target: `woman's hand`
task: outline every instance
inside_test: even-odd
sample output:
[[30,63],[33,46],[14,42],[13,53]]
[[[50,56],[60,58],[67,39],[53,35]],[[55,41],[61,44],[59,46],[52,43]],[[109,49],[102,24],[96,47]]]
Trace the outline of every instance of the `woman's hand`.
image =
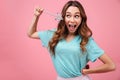
[[85,68],[82,69],[82,74],[86,75],[87,74],[89,73],[86,73],[89,68],[90,68],[89,64],[88,63],[85,67]]
[[86,68],[82,69],[82,74],[85,75],[89,74],[88,71],[90,69],[84,69]]
[[38,17],[42,14],[43,10],[42,8],[37,7],[36,9],[35,7],[34,14],[37,18]]

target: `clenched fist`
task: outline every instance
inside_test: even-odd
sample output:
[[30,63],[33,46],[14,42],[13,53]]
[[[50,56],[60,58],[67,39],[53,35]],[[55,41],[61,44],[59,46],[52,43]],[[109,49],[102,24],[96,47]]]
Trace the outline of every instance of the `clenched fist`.
[[36,9],[35,7],[34,14],[34,15],[38,17],[42,14],[43,10],[42,8],[37,7]]

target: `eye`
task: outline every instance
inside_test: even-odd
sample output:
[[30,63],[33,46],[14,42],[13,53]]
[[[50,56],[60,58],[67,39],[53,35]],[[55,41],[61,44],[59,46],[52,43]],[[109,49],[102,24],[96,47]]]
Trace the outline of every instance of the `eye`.
[[81,15],[75,15],[75,17],[77,20],[80,16]]
[[70,18],[72,16],[70,15],[66,15],[67,18]]

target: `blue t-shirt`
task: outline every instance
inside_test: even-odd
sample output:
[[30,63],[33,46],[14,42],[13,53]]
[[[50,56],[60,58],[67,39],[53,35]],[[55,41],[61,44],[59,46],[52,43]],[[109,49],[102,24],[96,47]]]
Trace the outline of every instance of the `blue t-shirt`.
[[[83,53],[80,47],[81,37],[80,35],[79,35],[74,38],[74,39],[69,42],[68,43],[65,39],[61,39],[58,43],[55,48],[55,56],[51,55],[51,56],[53,63],[58,75],[62,77],[67,78],[74,77],[82,75],[81,70],[85,67],[88,62],[88,61],[92,61],[92,62],[96,61],[97,58],[101,56],[101,55],[105,53],[104,52],[96,43],[91,36],[91,38],[89,38],[88,44],[87,42],[86,49],[87,51]],[[47,47],[49,50],[48,45],[49,41],[50,41],[53,36],[53,35],[56,30],[57,29],[52,29],[54,30],[40,31],[38,34],[43,46]]]

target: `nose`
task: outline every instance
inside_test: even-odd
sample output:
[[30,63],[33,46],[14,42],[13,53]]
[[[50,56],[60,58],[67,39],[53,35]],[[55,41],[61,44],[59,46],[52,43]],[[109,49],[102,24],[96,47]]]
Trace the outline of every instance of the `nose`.
[[76,21],[75,20],[74,17],[71,17],[70,20],[72,22]]

